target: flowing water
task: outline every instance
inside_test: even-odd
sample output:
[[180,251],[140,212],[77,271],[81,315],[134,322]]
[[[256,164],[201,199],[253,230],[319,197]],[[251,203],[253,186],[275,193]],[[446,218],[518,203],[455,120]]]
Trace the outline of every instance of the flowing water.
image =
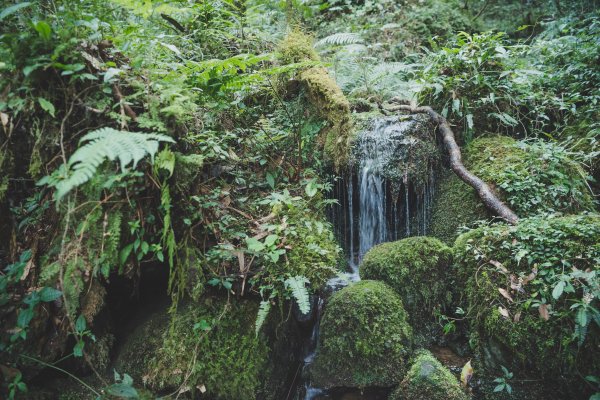
[[[328,282],[328,292],[336,291],[349,283],[360,279],[358,265],[368,250],[380,243],[397,240],[408,236],[425,235],[427,232],[436,174],[432,168],[425,182],[420,184],[410,181],[406,172],[393,170],[407,153],[415,138],[409,134],[415,130],[416,120],[401,120],[397,117],[383,117],[374,121],[372,128],[359,134],[354,150],[357,159],[355,171],[338,179],[334,186],[333,195],[339,203],[329,210],[329,216],[339,240],[348,256],[349,273],[344,278],[336,277]],[[315,356],[319,334],[319,323],[324,299],[319,299],[316,319],[304,359],[304,369],[308,369]],[[304,383],[304,400],[313,400],[327,397],[325,391],[311,386],[309,380]]]

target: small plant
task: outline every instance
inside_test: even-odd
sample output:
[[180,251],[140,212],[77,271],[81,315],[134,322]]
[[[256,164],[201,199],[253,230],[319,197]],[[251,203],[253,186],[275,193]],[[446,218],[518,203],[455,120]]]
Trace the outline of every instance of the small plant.
[[499,392],[506,391],[510,396],[512,393],[512,386],[507,382],[513,378],[513,373],[509,371],[506,367],[502,366],[501,367],[503,372],[503,376],[501,377],[496,378],[493,382],[497,383],[497,385],[494,389],[494,392]]

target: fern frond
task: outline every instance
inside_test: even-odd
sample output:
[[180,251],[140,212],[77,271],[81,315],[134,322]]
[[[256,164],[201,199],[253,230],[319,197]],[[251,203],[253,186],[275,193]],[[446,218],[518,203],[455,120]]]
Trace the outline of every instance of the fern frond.
[[263,300],[260,304],[255,325],[255,333],[258,337],[258,335],[262,326],[266,320],[267,317],[271,308],[271,304],[269,300]]
[[310,281],[304,276],[296,276],[286,279],[285,284],[289,291],[291,289],[292,294],[298,305],[300,310],[304,314],[308,314],[310,311],[310,301],[308,289],[304,285]]
[[321,39],[315,43],[314,47],[322,47],[330,45],[338,45],[361,44],[364,42],[362,38],[358,34],[354,33],[336,33]]
[[138,162],[148,155],[152,158],[158,150],[159,142],[175,142],[167,135],[119,131],[112,128],[101,128],[85,135],[80,141],[81,146],[70,157],[66,169],[63,165],[49,177],[44,178],[38,182],[39,186],[45,184],[56,188],[55,198],[57,202],[74,188],[81,185],[91,179],[100,165],[107,159],[111,161],[118,159],[122,170],[132,163],[135,169]]

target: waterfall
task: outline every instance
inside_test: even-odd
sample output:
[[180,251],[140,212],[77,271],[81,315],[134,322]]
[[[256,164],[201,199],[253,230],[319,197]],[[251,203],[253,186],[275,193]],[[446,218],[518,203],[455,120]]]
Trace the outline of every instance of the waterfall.
[[[352,281],[359,280],[359,264],[365,254],[374,246],[380,243],[397,240],[412,235],[426,235],[428,228],[435,183],[435,169],[427,162],[426,176],[416,182],[411,180],[408,170],[412,147],[421,139],[415,137],[415,133],[429,128],[415,119],[395,116],[375,119],[370,128],[359,133],[353,149],[353,156],[355,160],[353,171],[337,178],[333,187],[333,196],[338,203],[326,210],[339,241],[348,255],[348,265],[350,272],[346,277],[334,277],[328,283],[328,292],[335,292]],[[319,336],[320,316],[323,305],[323,298],[318,298],[316,322],[308,339],[308,350],[304,355],[304,370],[308,369],[315,356]],[[304,400],[314,400],[328,394],[324,390],[310,386],[310,381],[305,380],[303,385]]]

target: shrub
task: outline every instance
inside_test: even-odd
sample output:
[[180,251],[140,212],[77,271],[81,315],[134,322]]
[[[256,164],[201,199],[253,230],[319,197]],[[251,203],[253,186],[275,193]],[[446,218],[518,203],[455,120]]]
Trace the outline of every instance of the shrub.
[[598,353],[600,320],[598,275],[600,262],[600,216],[596,214],[582,214],[566,217],[540,216],[522,219],[516,227],[499,224],[482,226],[459,237],[454,247],[458,295],[462,295],[462,303],[472,330],[472,341],[483,356],[487,366],[491,367],[503,362],[516,368],[520,367],[534,375],[551,376],[563,375],[571,378],[596,371],[600,368]]

